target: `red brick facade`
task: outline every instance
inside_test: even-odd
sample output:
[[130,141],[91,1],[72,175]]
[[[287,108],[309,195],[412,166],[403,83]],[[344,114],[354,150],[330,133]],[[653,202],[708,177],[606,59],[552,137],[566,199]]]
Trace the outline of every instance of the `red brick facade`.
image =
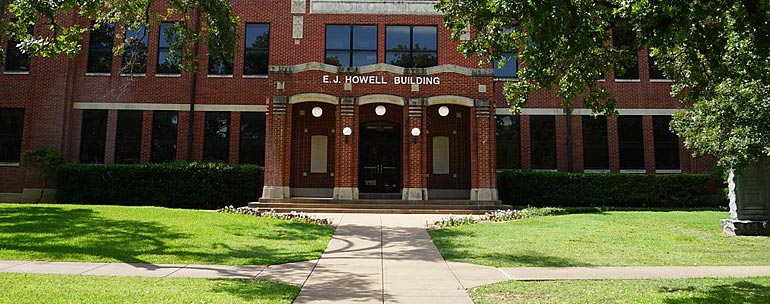
[[[434,14],[403,15],[385,14],[334,14],[312,13],[313,0],[305,1],[304,13],[291,13],[292,1],[272,0],[260,2],[233,0],[234,10],[244,23],[270,23],[269,60],[270,72],[263,76],[244,76],[244,41],[240,38],[236,48],[232,76],[212,76],[207,74],[206,45],[199,46],[198,74],[184,73],[178,76],[156,75],[158,31],[156,25],[149,29],[147,74],[139,76],[120,76],[121,58],[114,56],[110,74],[86,74],[88,34],[83,42],[84,51],[74,58],[31,58],[30,73],[3,73],[0,77],[0,108],[25,108],[24,127],[21,151],[49,147],[61,150],[69,161],[77,162],[79,158],[82,113],[83,109],[107,109],[108,114],[104,163],[112,163],[115,158],[115,137],[118,110],[143,110],[140,162],[150,162],[153,113],[159,110],[179,111],[176,160],[203,161],[205,111],[230,111],[229,161],[239,163],[240,112],[266,112],[265,173],[265,197],[285,197],[295,195],[291,189],[316,189],[325,195],[341,198],[357,198],[360,181],[359,127],[368,122],[387,121],[398,125],[401,136],[400,181],[404,199],[428,199],[435,189],[459,190],[441,195],[463,193],[462,197],[481,200],[496,199],[496,184],[495,115],[505,115],[506,107],[502,94],[503,81],[495,78],[490,69],[478,69],[478,58],[465,58],[456,52],[457,42],[450,41],[450,32],[441,25],[441,16]],[[438,67],[413,70],[382,64],[362,67],[356,72],[325,64],[325,27],[330,24],[360,24],[377,26],[377,63],[385,63],[386,25],[438,25]],[[639,51],[640,80],[617,82],[611,70],[602,84],[612,92],[622,115],[643,115],[645,172],[656,173],[652,115],[667,115],[680,106],[669,94],[670,83],[650,81],[647,70],[647,51]],[[533,95],[519,122],[521,170],[532,169],[530,115],[555,115],[556,170],[583,172],[582,115],[587,114],[578,103],[569,119],[551,93]],[[0,165],[0,193],[20,193],[24,189],[40,189],[39,171],[30,163]],[[433,174],[433,139],[436,135],[449,137],[449,174]],[[327,136],[327,172],[310,173],[312,135]],[[609,172],[620,172],[617,118],[609,117],[607,127]],[[714,160],[693,158],[680,145],[680,172],[709,172]],[[440,79],[440,84],[407,85],[394,83],[396,77],[427,77]],[[389,84],[344,84],[345,77],[373,76]],[[379,116],[373,112],[378,104],[386,107],[386,115]],[[450,115],[443,117],[437,113],[440,106],[448,106]],[[320,118],[312,115],[314,106],[324,110]],[[246,33],[243,24],[237,29],[241,38]],[[346,127],[353,131],[348,137],[342,133]],[[422,130],[419,136],[411,135],[414,128]],[[303,17],[298,27],[293,17]],[[300,28],[302,38],[292,38]],[[86,26],[89,20],[75,20]],[[343,81],[334,83],[336,76]]]

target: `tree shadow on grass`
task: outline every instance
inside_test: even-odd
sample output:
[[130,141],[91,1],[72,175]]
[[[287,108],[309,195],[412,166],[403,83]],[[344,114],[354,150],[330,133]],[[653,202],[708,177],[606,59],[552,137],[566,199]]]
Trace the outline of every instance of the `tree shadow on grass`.
[[[689,304],[738,303],[770,303],[770,286],[762,285],[744,281],[740,281],[732,284],[713,286],[706,290],[699,291],[696,287],[690,286],[686,288],[662,288],[659,292],[679,292],[684,291],[689,294],[682,297],[665,299],[663,303],[672,304]],[[693,293],[696,296],[688,296]]]
[[299,293],[300,287],[288,284],[264,280],[244,280],[222,279],[211,279],[214,281],[213,292],[226,293],[236,296],[248,302],[261,301],[267,303],[291,303]]

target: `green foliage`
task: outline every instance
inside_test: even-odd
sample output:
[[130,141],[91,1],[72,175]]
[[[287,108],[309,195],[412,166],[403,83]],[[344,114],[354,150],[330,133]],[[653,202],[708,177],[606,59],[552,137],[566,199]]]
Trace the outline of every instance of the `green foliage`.
[[507,171],[502,173],[499,188],[501,199],[513,205],[554,206],[568,207],[577,206],[647,207],[678,208],[711,207],[721,206],[723,202],[712,200],[712,195],[718,195],[710,186],[711,180],[709,175],[695,174],[646,175],[620,174],[582,174],[558,172],[519,172]]
[[149,205],[181,208],[214,209],[227,205],[239,206],[259,198],[262,186],[262,171],[259,166],[249,165],[232,165],[221,163],[172,163],[168,164],[122,165],[97,165],[75,164],[62,166],[58,171],[56,199],[61,203],[138,205]]
[[54,149],[48,148],[41,148],[36,150],[25,151],[23,154],[23,158],[25,161],[29,161],[33,162],[37,164],[42,168],[43,172],[43,179],[47,179],[55,176],[57,169],[61,166],[65,164],[65,160],[62,154],[58,151]]

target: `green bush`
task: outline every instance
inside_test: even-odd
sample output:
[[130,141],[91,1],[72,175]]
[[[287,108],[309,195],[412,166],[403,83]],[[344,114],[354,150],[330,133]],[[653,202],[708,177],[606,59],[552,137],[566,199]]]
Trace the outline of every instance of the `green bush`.
[[248,202],[257,200],[261,194],[262,186],[262,169],[257,165],[232,165],[221,163],[170,163],[168,164],[121,165],[101,165],[73,164],[61,166],[57,173],[57,188],[56,195],[57,201],[64,203],[133,205],[147,205],[180,208],[205,209],[214,209],[229,205],[241,206]]
[[550,206],[571,207],[596,206],[677,208],[717,207],[723,204],[719,199],[713,199],[712,195],[718,195],[708,174],[661,174],[657,175],[639,174],[585,174],[558,172],[537,172],[527,171],[523,172],[505,171],[500,176],[499,190],[501,199],[510,204],[520,206],[528,205],[540,207]]

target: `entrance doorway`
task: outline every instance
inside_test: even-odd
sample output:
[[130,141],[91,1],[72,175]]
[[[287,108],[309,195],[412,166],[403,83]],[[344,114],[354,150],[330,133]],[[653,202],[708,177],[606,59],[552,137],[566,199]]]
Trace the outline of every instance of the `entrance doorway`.
[[360,177],[359,184],[360,198],[388,198],[397,199],[401,197],[401,131],[399,125],[391,122],[378,121],[362,124],[360,129],[359,166]]

